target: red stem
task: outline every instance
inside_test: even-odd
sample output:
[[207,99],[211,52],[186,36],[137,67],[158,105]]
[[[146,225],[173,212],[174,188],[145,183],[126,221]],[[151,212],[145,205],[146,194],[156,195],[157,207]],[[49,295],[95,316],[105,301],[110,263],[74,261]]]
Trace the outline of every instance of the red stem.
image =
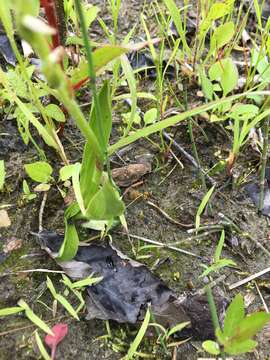
[[55,7],[54,0],[40,0],[41,6],[44,8],[47,19],[50,26],[57,30],[57,32],[56,34],[52,36],[52,41],[53,49],[54,49],[61,45],[61,43],[58,28],[58,23],[56,11]]

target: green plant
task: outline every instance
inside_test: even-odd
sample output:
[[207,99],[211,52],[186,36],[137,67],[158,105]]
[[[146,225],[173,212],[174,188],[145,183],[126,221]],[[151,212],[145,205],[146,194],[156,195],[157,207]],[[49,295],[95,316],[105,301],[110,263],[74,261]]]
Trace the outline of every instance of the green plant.
[[4,160],[0,160],[0,192],[3,189],[5,180],[5,176],[6,172],[5,171],[5,167]]
[[203,348],[209,353],[213,355],[218,355],[224,352],[229,355],[239,355],[254,350],[258,343],[252,339],[264,326],[266,323],[270,322],[270,314],[263,312],[257,312],[245,316],[243,295],[237,294],[230,304],[226,312],[223,329],[216,327],[216,332],[217,342],[208,340],[203,343]]
[[220,238],[214,254],[213,261],[211,265],[210,266],[202,265],[205,269],[201,275],[200,276],[200,277],[204,277],[209,275],[210,273],[218,271],[222,268],[229,266],[236,266],[236,263],[230,259],[222,258],[220,258],[224,243],[225,239],[225,234],[224,230],[222,230]]

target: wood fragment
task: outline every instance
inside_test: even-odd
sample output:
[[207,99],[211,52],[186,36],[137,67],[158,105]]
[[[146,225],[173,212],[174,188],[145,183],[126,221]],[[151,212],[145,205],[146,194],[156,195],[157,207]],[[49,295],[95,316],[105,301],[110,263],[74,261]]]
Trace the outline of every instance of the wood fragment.
[[245,284],[269,272],[270,272],[270,267],[267,268],[261,271],[251,275],[248,277],[232,284],[228,287],[230,291]]

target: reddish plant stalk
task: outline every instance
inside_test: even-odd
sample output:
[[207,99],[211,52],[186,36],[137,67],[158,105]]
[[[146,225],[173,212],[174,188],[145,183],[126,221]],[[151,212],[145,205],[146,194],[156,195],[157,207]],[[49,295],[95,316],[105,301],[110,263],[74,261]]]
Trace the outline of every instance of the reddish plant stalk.
[[54,49],[61,45],[60,37],[59,35],[58,22],[56,9],[54,0],[40,0],[40,3],[41,5],[44,9],[46,17],[47,17],[48,23],[50,26],[57,30],[56,35],[55,33],[52,37],[52,48]]

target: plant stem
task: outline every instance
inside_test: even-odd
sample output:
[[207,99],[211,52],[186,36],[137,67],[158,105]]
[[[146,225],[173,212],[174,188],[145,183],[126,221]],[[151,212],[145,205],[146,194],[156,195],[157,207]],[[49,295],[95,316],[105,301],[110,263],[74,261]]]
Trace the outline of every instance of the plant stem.
[[258,211],[261,213],[264,206],[264,200],[265,180],[265,175],[267,159],[268,149],[268,143],[269,123],[269,117],[264,120],[262,128],[263,132],[263,149],[261,159],[260,179],[260,191],[259,202]]
[[90,81],[90,87],[92,91],[94,100],[94,104],[96,113],[98,120],[97,122],[98,126],[98,139],[103,150],[105,146],[104,142],[104,138],[102,133],[101,120],[101,111],[97,93],[96,82],[96,77],[92,53],[92,47],[90,43],[83,12],[81,2],[81,0],[75,0],[75,5],[78,15],[84,43],[88,65],[88,73]]
[[[211,287],[208,284],[205,288],[206,293],[210,311],[211,315],[212,322],[215,330],[220,329],[220,326],[217,311]],[[223,350],[221,350],[221,355],[222,359],[225,359],[225,355]]]

